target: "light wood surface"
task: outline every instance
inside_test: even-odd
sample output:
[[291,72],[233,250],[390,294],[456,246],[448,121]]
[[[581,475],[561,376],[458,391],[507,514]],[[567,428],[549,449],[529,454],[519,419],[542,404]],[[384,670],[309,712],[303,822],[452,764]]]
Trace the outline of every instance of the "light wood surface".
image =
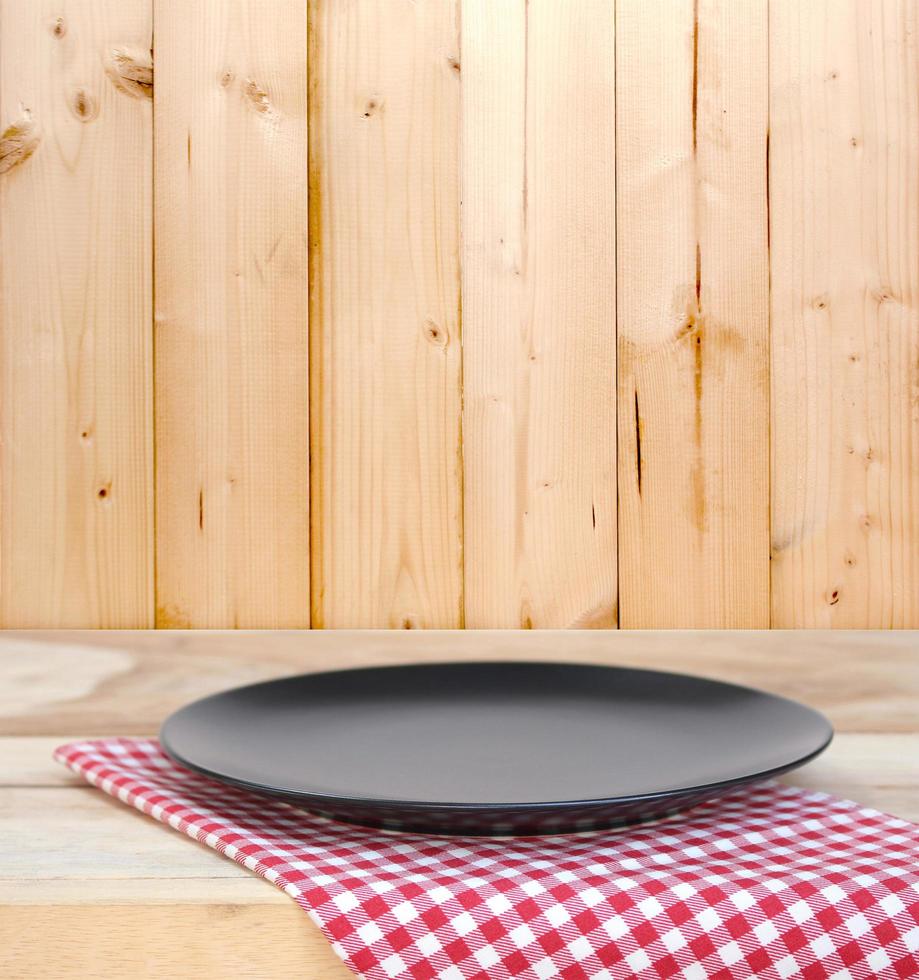
[[[27,905],[4,909],[0,925],[0,964],[9,980],[33,980],[40,977],[118,980],[145,978],[250,978],[254,980],[346,980],[354,976],[341,962],[302,911],[290,901],[284,906],[214,902],[188,903],[179,900],[156,906],[107,903],[81,903],[77,905]],[[183,882],[174,882],[173,887],[184,888]]]
[[467,627],[607,627],[616,626],[615,183],[614,5],[606,0],[587,0],[574,4],[495,4],[485,0],[468,0],[463,6],[463,278],[465,518],[465,619]]
[[761,628],[769,625],[767,136],[768,130],[768,33],[766,0],[618,0],[617,9],[618,230],[620,623],[624,627]]
[[919,305],[919,0],[532,0],[499,4],[476,0],[121,0],[0,0],[0,627],[714,627],[919,628]]
[[783,778],[786,782],[835,793],[908,819],[919,820],[919,660],[915,633],[562,631],[306,632],[46,632],[0,633],[0,975],[5,977],[222,978],[228,976],[329,979],[349,976],[304,912],[279,890],[217,854],[95,790],[50,759],[52,749],[67,740],[106,734],[152,735],[165,715],[191,698],[239,683],[303,670],[411,661],[465,659],[553,659],[670,668],[753,684],[805,700],[826,712],[838,730],[830,750],[806,767]]
[[145,627],[153,622],[152,331],[152,126],[150,96],[151,0],[106,0],[66,5],[35,0],[4,0],[0,7],[0,435],[0,626]]
[[500,659],[569,660],[701,673],[763,688],[810,703],[826,711],[840,731],[910,732],[916,730],[919,698],[919,641],[913,632],[751,631],[531,631],[497,631],[271,631],[185,631],[25,632],[4,634],[0,651],[0,735],[136,734],[153,733],[166,715],[191,699],[240,684],[311,670],[434,660]]
[[459,136],[459,10],[455,0],[383,4],[370,0],[344,4],[312,1],[310,9],[312,60],[310,99],[311,283],[312,618],[314,627],[452,628],[462,624],[461,443],[458,142]]
[[233,3],[156,0],[156,414],[157,626],[171,628],[222,626],[276,628],[309,626],[308,393],[306,115],[306,0],[277,0],[268,8],[255,0]]
[[915,627],[919,621],[919,404],[915,369],[919,355],[919,118],[919,4],[905,0],[857,2],[774,0],[771,10],[771,192],[773,368],[773,624],[780,627]]

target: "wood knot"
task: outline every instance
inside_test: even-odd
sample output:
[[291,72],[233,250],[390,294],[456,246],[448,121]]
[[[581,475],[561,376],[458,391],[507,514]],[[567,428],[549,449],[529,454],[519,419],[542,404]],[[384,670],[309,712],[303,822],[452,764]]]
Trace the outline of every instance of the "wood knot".
[[839,589],[833,589],[827,593],[826,598],[828,605],[832,606],[838,604],[840,597],[840,593]]
[[617,609],[615,599],[611,598],[606,598],[594,606],[584,611],[566,625],[566,628],[577,629],[605,629],[616,628],[617,620]]
[[41,138],[36,125],[32,119],[30,110],[24,110],[22,116],[4,130],[0,136],[0,174],[5,173],[28,160],[38,147]]
[[96,496],[99,501],[105,501],[109,498],[111,491],[111,483],[106,483],[99,487],[96,492]]
[[233,70],[225,69],[220,76],[219,81],[220,86],[225,89],[229,87],[234,80],[235,76]]
[[685,318],[678,329],[674,337],[675,342],[680,342],[688,339],[697,343],[701,343],[701,338],[703,326],[703,321],[697,310],[695,308],[687,310]]
[[363,113],[363,118],[369,118],[378,112],[382,110],[382,104],[373,97],[366,102]]
[[75,117],[82,122],[86,123],[95,119],[98,114],[98,105],[95,99],[88,93],[79,88],[73,95],[70,101],[70,108]]
[[261,88],[253,79],[247,79],[243,88],[243,92],[247,102],[259,115],[268,118],[274,117],[275,113],[273,105],[266,91]]
[[153,68],[152,53],[138,48],[120,47],[111,49],[105,64],[106,73],[119,92],[130,97],[140,99],[152,99],[153,91]]
[[51,20],[50,31],[53,36],[58,39],[62,39],[67,34],[67,28],[63,17],[59,16]]
[[423,331],[426,339],[433,345],[442,349],[446,348],[449,341],[448,332],[433,320],[433,319],[429,318],[424,323]]
[[457,74],[461,74],[461,64],[458,58],[454,56],[448,56],[447,60],[449,66],[451,70]]

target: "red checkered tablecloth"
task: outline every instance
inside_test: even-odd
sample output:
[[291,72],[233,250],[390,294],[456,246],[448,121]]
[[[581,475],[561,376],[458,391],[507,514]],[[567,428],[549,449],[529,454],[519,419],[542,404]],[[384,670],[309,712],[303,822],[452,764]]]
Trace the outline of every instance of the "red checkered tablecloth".
[[282,888],[308,913],[352,972],[372,980],[451,980],[633,978],[641,980],[763,977],[847,980],[919,977],[919,826],[827,795],[771,783],[747,789],[656,824],[548,838],[463,838],[387,832],[332,822],[278,801],[235,790],[178,767],[163,754],[156,739],[110,739],[66,744],[55,758],[109,794],[217,850]]

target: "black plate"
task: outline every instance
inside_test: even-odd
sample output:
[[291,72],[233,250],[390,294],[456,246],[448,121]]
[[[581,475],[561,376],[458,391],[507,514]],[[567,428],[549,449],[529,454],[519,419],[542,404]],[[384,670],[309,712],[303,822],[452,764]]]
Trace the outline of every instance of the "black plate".
[[833,728],[821,714],[792,701],[747,688],[696,677],[644,670],[557,663],[481,662],[399,666],[309,674],[262,683],[211,696],[179,710],[165,722],[160,736],[165,750],[180,764],[232,785],[287,799],[312,811],[341,820],[391,828],[467,834],[550,833],[590,829],[659,817],[720,794],[735,786],[780,773],[810,760],[830,743]]

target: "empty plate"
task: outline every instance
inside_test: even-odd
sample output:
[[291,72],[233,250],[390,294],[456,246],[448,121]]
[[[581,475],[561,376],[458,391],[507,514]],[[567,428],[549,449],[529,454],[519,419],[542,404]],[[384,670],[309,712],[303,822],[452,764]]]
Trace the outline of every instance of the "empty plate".
[[341,820],[396,829],[469,834],[537,834],[580,831],[663,816],[745,784],[784,772],[813,758],[829,744],[833,730],[823,715],[794,701],[736,685],[696,677],[646,670],[561,663],[476,662],[412,665],[306,674],[239,688],[202,699],[174,713],[161,729],[162,746],[179,764],[229,784],[291,801],[313,812]]

